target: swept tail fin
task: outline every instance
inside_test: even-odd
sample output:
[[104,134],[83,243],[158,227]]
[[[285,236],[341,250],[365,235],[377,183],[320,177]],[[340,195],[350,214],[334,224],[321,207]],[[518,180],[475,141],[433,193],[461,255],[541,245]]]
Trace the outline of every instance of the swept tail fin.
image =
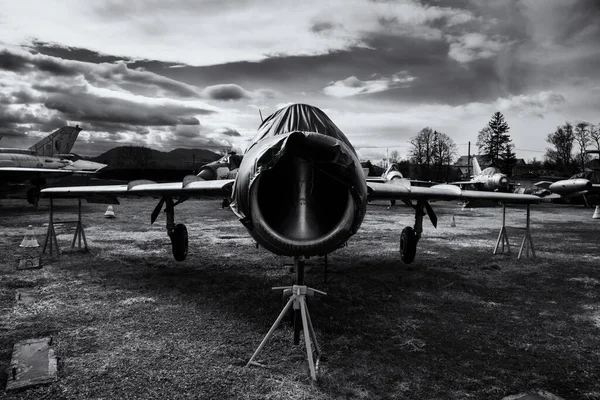
[[81,129],[79,126],[72,127],[68,126],[64,126],[38,142],[28,149],[31,150],[38,156],[55,156],[61,154],[67,154],[71,151]]
[[479,175],[483,172],[482,171],[476,157],[474,156],[472,157],[473,175]]

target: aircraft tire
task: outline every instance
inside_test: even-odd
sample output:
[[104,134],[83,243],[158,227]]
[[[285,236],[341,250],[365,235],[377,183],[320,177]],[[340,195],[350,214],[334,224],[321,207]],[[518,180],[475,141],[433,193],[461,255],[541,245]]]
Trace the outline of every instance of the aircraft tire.
[[176,261],[183,261],[186,259],[188,252],[188,234],[186,226],[183,224],[176,224],[173,231],[171,236],[172,248],[173,255]]
[[40,195],[39,191],[35,188],[32,188],[28,189],[26,194],[27,200],[29,204],[37,206],[39,199]]
[[416,235],[412,227],[406,227],[401,231],[400,242],[400,255],[401,259],[405,264],[409,264],[413,262],[416,255],[417,239]]

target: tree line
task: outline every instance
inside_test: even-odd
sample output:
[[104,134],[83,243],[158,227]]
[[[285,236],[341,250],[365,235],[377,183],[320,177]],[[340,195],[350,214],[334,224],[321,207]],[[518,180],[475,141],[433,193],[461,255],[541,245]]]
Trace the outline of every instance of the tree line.
[[[547,148],[544,158],[544,168],[566,174],[584,170],[586,162],[590,161],[591,156],[585,152],[588,147],[592,146],[600,151],[600,124],[594,125],[587,122],[580,122],[575,125],[567,122],[563,125],[558,126],[554,132],[547,135],[546,142],[552,146]],[[445,133],[426,127],[410,139],[410,147],[408,153],[408,161],[418,166],[416,174],[420,179],[433,180],[447,180],[450,168],[458,156],[458,151],[455,142]],[[509,176],[511,176],[517,161],[514,144],[509,133],[510,128],[501,112],[495,112],[488,123],[479,131],[476,143],[480,159],[485,159],[489,165],[496,167]],[[393,151],[392,158],[397,158],[399,152]],[[573,151],[576,144],[578,151]]]
[[[594,125],[588,122],[580,122],[573,126],[570,122],[565,122],[565,124],[557,127],[553,133],[548,134],[546,141],[553,146],[546,149],[545,158],[545,167],[564,173],[572,173],[578,170],[584,171],[586,161],[590,161],[591,157],[586,151],[588,147],[593,146],[600,151],[600,124]],[[576,143],[578,147],[577,151],[573,151]]]
[[[426,127],[415,136],[410,139],[410,148],[408,154],[409,161],[419,166],[418,175],[420,179],[433,180],[447,180],[451,166],[458,156],[457,144],[445,133]],[[479,156],[483,156],[488,162],[510,175],[517,159],[511,137],[508,133],[510,129],[501,112],[496,112],[485,127],[479,132],[477,143],[479,150]]]

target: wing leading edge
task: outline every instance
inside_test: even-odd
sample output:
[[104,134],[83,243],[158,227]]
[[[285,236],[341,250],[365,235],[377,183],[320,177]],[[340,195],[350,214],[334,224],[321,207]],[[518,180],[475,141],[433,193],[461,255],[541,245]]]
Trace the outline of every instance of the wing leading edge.
[[209,181],[192,179],[186,180],[185,178],[183,182],[156,183],[152,181],[133,181],[126,185],[108,185],[90,186],[56,187],[41,190],[42,197],[55,198],[82,198],[100,196],[125,197],[164,197],[168,196],[175,197],[204,197],[230,195],[234,180],[213,180]]
[[540,197],[532,195],[496,192],[490,192],[467,190],[462,190],[458,186],[447,184],[441,184],[430,187],[412,186],[408,180],[404,179],[399,179],[384,183],[368,182],[369,198],[373,200],[377,199],[398,200],[489,200],[515,204],[535,204],[540,202]]

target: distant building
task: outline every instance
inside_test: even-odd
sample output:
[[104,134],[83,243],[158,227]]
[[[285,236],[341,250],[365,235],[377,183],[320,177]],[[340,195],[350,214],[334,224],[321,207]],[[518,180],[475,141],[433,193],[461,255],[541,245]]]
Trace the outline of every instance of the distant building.
[[[484,155],[471,155],[471,160],[470,171],[468,165],[468,155],[463,155],[458,158],[458,160],[454,163],[454,167],[458,168],[462,176],[473,175],[473,171],[472,162],[473,157],[477,157],[477,160],[482,170],[488,167],[492,166],[492,164],[488,157]],[[520,170],[528,165],[523,158],[517,158],[511,175],[518,175]]]
[[490,166],[491,162],[489,161],[488,157],[481,155],[471,155],[470,166],[470,170],[469,168],[468,159],[468,155],[463,155],[458,158],[454,165],[460,172],[461,176],[473,175],[473,167],[472,161],[473,157],[477,157],[477,160],[482,170]]
[[585,168],[589,170],[600,170],[600,159],[596,158],[597,159],[593,159],[586,163],[585,164]]

